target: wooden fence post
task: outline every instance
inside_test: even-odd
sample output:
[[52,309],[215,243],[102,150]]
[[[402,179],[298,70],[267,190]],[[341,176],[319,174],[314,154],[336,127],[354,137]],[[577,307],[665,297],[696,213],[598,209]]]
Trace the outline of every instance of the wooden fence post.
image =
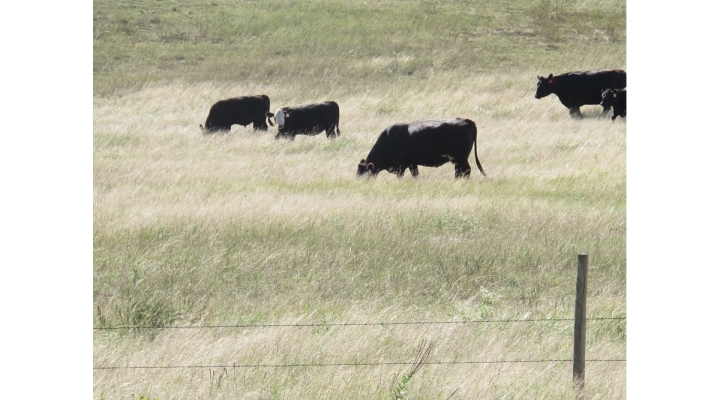
[[588,272],[588,254],[578,254],[575,312],[574,335],[573,370],[573,379],[577,393],[577,398],[584,398],[585,363],[586,325],[587,272]]

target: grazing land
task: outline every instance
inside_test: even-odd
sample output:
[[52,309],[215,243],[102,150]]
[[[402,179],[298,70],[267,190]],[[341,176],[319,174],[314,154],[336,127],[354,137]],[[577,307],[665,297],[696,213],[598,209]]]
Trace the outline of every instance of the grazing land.
[[[555,96],[535,100],[536,75],[600,68],[626,68],[625,3],[621,1],[400,1],[145,1],[95,1],[93,9],[94,104],[94,217],[93,316],[95,328],[142,326],[154,329],[95,329],[93,397],[107,399],[245,398],[249,399],[386,398],[574,398],[571,361],[467,363],[461,362],[571,360],[576,255],[589,253],[588,318],[621,318],[626,316],[626,120],[601,116],[600,106],[582,106],[583,118],[572,118]],[[382,173],[375,179],[356,179],[355,172],[382,130],[392,123],[454,117],[470,118],[478,125],[478,156],[489,177],[483,177],[473,163],[470,179],[455,180],[453,165],[420,169],[419,178]],[[340,104],[340,138],[329,140],[323,135],[275,141],[276,127],[264,133],[236,125],[226,134],[203,135],[199,128],[213,103],[226,97],[268,94],[272,109],[331,100]],[[588,360],[623,360],[627,349],[624,319],[588,321],[587,354]],[[596,361],[587,364],[586,398],[625,398],[626,362]],[[410,375],[411,362],[424,342],[433,344],[426,365]],[[403,325],[396,322],[509,320],[524,322]],[[183,368],[99,369],[119,366]]]

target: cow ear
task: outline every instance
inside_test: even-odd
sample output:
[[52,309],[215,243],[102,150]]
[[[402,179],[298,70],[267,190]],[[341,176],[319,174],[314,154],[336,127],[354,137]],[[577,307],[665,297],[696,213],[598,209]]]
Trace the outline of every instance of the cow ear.
[[374,172],[374,168],[375,168],[373,163],[368,163],[367,165],[367,169]]
[[361,159],[360,163],[361,165],[365,165],[366,161],[365,159]]
[[290,113],[290,112],[285,111],[284,114],[285,114],[285,118],[289,118],[291,114]]
[[551,74],[553,73],[549,74],[548,79],[551,80],[553,79],[553,74]]

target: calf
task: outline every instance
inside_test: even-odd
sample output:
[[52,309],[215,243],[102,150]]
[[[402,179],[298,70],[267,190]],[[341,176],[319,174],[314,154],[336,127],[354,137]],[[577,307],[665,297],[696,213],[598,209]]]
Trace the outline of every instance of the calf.
[[602,92],[602,98],[601,105],[604,107],[612,107],[613,111],[612,120],[613,121],[619,116],[625,118],[626,116],[626,89],[625,88],[621,89],[607,89]]

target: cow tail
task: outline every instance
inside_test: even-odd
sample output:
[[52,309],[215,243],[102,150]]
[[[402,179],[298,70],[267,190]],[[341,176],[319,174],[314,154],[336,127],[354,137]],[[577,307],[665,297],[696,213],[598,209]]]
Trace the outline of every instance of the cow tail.
[[266,104],[265,117],[268,125],[272,127],[274,127],[273,123],[271,119],[268,114],[269,112],[270,114],[270,101],[269,96],[262,94],[264,95],[261,95],[266,102]]
[[478,167],[483,176],[487,176],[486,172],[483,169],[477,155],[477,128],[473,120],[468,120],[471,124],[473,128],[474,136],[474,150],[475,160]]
[[335,102],[331,102],[334,104],[335,112],[336,112],[335,117],[335,122],[336,122],[335,126],[336,136],[340,136],[339,121],[339,105]]

